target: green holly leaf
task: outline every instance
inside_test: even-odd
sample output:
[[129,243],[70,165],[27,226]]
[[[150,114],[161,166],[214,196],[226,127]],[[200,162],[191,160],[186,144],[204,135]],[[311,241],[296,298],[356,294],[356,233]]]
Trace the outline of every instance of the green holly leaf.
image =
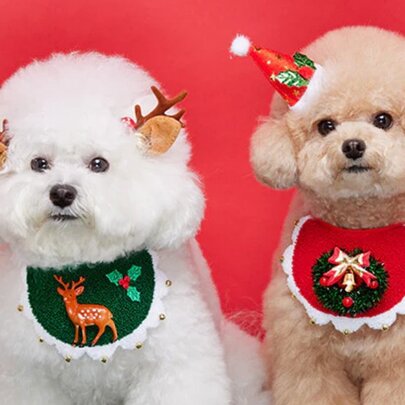
[[298,72],[290,70],[286,70],[286,71],[281,72],[275,76],[275,79],[279,81],[281,83],[286,85],[290,87],[304,87],[308,85],[309,81],[299,74]]
[[305,55],[297,52],[293,56],[295,64],[299,67],[307,66],[310,67],[314,69],[316,69],[316,67],[313,61]]
[[118,270],[114,270],[114,271],[106,275],[110,282],[116,285],[117,287],[119,284],[119,280],[123,278],[123,276]]
[[141,275],[142,267],[133,265],[128,271],[128,276],[132,279],[130,280],[135,282],[139,277]]
[[130,286],[127,290],[127,294],[129,298],[133,301],[141,302],[140,301],[140,293],[135,286]]

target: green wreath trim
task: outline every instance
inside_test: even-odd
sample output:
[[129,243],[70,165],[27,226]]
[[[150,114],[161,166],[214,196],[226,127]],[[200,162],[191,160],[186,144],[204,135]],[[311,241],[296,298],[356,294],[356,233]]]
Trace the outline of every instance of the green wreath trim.
[[[320,280],[324,273],[332,269],[335,266],[327,261],[333,255],[333,249],[320,257],[312,268],[313,286],[315,294],[324,307],[340,315],[355,317],[357,315],[365,312],[374,307],[378,304],[385,292],[388,286],[388,280],[389,276],[385,269],[383,264],[377,260],[372,256],[370,256],[370,266],[366,269],[377,277],[378,287],[374,289],[368,287],[364,282],[359,287],[350,292],[346,292],[344,288],[336,284],[332,286],[326,287],[320,284]],[[346,297],[350,297],[353,303],[351,307],[345,307],[342,300]],[[350,252],[344,252],[350,256],[354,256],[364,252],[357,248]]]

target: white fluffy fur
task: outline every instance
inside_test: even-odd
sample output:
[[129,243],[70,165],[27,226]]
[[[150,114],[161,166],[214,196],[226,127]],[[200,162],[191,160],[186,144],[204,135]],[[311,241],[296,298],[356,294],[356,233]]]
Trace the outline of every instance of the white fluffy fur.
[[[70,404],[186,405],[267,404],[267,395],[260,390],[264,380],[263,366],[259,358],[257,343],[223,319],[208,268],[193,238],[202,218],[204,203],[197,179],[187,166],[191,154],[184,129],[172,148],[165,155],[152,157],[142,152],[136,135],[121,123],[120,117],[133,115],[133,105],[138,102],[146,112],[155,102],[150,90],[154,80],[140,68],[121,58],[90,54],[55,55],[46,61],[35,62],[20,70],[8,80],[0,91],[0,116],[9,119],[11,139],[7,164],[0,176],[0,236],[5,243],[0,256],[0,391],[2,402],[15,405]],[[167,319],[150,334],[143,349],[131,351],[118,350],[106,365],[84,357],[69,364],[50,346],[39,342],[31,323],[16,310],[23,287],[21,269],[27,265],[60,267],[66,264],[112,260],[123,253],[147,247],[158,250],[161,270],[174,282],[165,301]],[[78,196],[72,206],[61,210],[53,206],[49,199],[49,189],[57,183],[69,183],[78,189]],[[110,170],[104,173],[92,173],[86,165],[97,155],[109,160]],[[46,157],[51,162],[52,168],[42,174],[30,169],[31,158]],[[49,219],[50,215],[62,212],[80,217],[76,221],[56,222]],[[233,355],[240,343],[244,349]]]

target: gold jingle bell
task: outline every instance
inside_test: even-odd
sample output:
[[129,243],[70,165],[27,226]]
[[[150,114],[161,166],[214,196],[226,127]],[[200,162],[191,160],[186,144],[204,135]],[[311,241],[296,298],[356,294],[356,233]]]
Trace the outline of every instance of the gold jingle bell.
[[345,286],[345,290],[346,292],[350,292],[356,287],[356,283],[354,275],[352,272],[349,272],[345,274],[344,279],[342,283],[343,286]]

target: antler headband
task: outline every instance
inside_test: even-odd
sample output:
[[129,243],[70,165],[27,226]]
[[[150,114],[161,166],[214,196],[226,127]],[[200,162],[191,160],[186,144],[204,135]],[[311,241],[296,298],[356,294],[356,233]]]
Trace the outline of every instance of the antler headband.
[[143,141],[149,150],[156,154],[160,154],[165,152],[172,146],[178,135],[183,124],[181,119],[186,110],[182,110],[172,115],[165,114],[168,110],[183,100],[187,96],[187,92],[183,91],[175,97],[170,99],[165,97],[157,87],[152,86],[151,89],[157,100],[157,105],[151,112],[144,116],[142,114],[141,108],[138,103],[134,109],[136,121],[129,117],[122,118],[122,121],[126,123],[130,128],[139,132],[142,136]]

